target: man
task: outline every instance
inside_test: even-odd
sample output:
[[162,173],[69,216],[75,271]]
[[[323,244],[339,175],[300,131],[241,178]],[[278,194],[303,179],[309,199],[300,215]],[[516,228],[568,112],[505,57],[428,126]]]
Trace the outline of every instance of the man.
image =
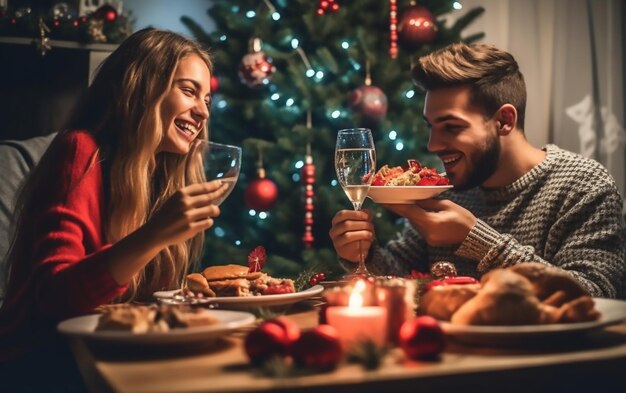
[[427,272],[434,262],[444,260],[452,262],[460,275],[479,277],[491,269],[532,261],[556,266],[568,272],[595,297],[624,297],[624,280],[626,257],[621,197],[613,179],[599,163],[551,145],[539,149],[528,143],[524,133],[526,91],[524,79],[512,54],[487,45],[468,45],[457,43],[422,57],[412,71],[415,83],[426,90],[424,117],[430,128],[428,150],[440,156],[453,188],[436,199],[425,200],[409,205],[385,205],[388,209],[406,218],[408,223],[401,237],[382,247],[375,243],[374,227],[369,212],[344,210],[337,213],[333,220],[330,235],[339,256],[348,268],[358,260],[358,241],[369,253],[365,264],[373,274],[406,275],[412,270]]

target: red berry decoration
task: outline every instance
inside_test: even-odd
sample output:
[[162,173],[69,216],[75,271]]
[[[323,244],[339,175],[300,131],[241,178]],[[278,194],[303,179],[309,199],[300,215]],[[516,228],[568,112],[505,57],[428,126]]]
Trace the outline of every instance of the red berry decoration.
[[256,365],[260,365],[267,360],[275,356],[287,356],[292,346],[300,337],[300,327],[293,321],[285,317],[278,317],[278,318],[266,321],[249,333],[244,340],[244,348],[251,362]]
[[422,359],[434,359],[445,349],[445,340],[444,333],[436,319],[429,316],[420,316],[413,319],[405,321],[402,325],[399,332],[400,346],[408,357],[415,360]]
[[301,334],[300,338],[293,344],[291,351],[295,364],[300,367],[304,367],[323,371],[334,370],[343,357],[342,349],[338,334],[335,328],[330,325],[320,325],[312,329]]
[[112,6],[108,4],[104,4],[104,5],[100,7],[96,10],[94,14],[97,19],[101,19],[107,22],[113,22],[118,19],[118,14],[116,9]]

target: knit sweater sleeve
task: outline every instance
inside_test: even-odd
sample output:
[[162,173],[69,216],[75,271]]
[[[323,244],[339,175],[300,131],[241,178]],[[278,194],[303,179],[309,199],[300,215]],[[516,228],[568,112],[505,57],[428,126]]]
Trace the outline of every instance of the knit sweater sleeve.
[[32,245],[31,258],[33,266],[30,278],[33,292],[35,306],[41,314],[59,318],[91,312],[96,306],[110,302],[126,290],[126,286],[120,286],[113,279],[107,267],[107,255],[110,245],[104,240],[103,229],[104,194],[101,166],[95,159],[96,144],[87,133],[73,132],[66,136],[64,141],[58,146],[58,178],[47,180],[43,190],[48,189],[47,202],[38,213]]
[[548,239],[558,251],[548,261],[543,258],[530,246],[521,244],[512,236],[498,232],[483,221],[479,219],[465,240],[456,251],[456,255],[478,261],[478,271],[483,273],[497,267],[505,267],[524,262],[538,262],[556,266],[567,271],[579,281],[592,296],[612,298],[623,296],[622,279],[625,273],[626,258],[623,220],[621,214],[621,198],[613,187],[600,187],[586,191],[573,205],[563,212],[550,228],[548,235]]

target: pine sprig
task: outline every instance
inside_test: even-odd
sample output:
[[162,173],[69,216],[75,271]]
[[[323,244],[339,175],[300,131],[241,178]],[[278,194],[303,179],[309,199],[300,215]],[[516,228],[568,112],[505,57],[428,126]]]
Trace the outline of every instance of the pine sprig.
[[347,355],[347,361],[353,363],[358,363],[363,365],[366,370],[374,370],[379,368],[385,356],[388,352],[388,348],[385,346],[381,347],[371,340],[367,339],[359,342],[354,345]]

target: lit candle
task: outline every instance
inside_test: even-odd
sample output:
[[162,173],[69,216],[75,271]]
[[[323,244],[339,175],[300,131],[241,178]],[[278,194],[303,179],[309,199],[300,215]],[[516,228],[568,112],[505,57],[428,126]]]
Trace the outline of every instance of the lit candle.
[[387,334],[387,321],[386,310],[384,307],[372,306],[363,306],[363,292],[365,288],[365,282],[358,280],[350,296],[348,307],[330,306],[326,311],[327,323],[336,328],[343,346],[348,349],[355,344],[362,341],[369,340],[375,343],[379,346],[385,345]]

